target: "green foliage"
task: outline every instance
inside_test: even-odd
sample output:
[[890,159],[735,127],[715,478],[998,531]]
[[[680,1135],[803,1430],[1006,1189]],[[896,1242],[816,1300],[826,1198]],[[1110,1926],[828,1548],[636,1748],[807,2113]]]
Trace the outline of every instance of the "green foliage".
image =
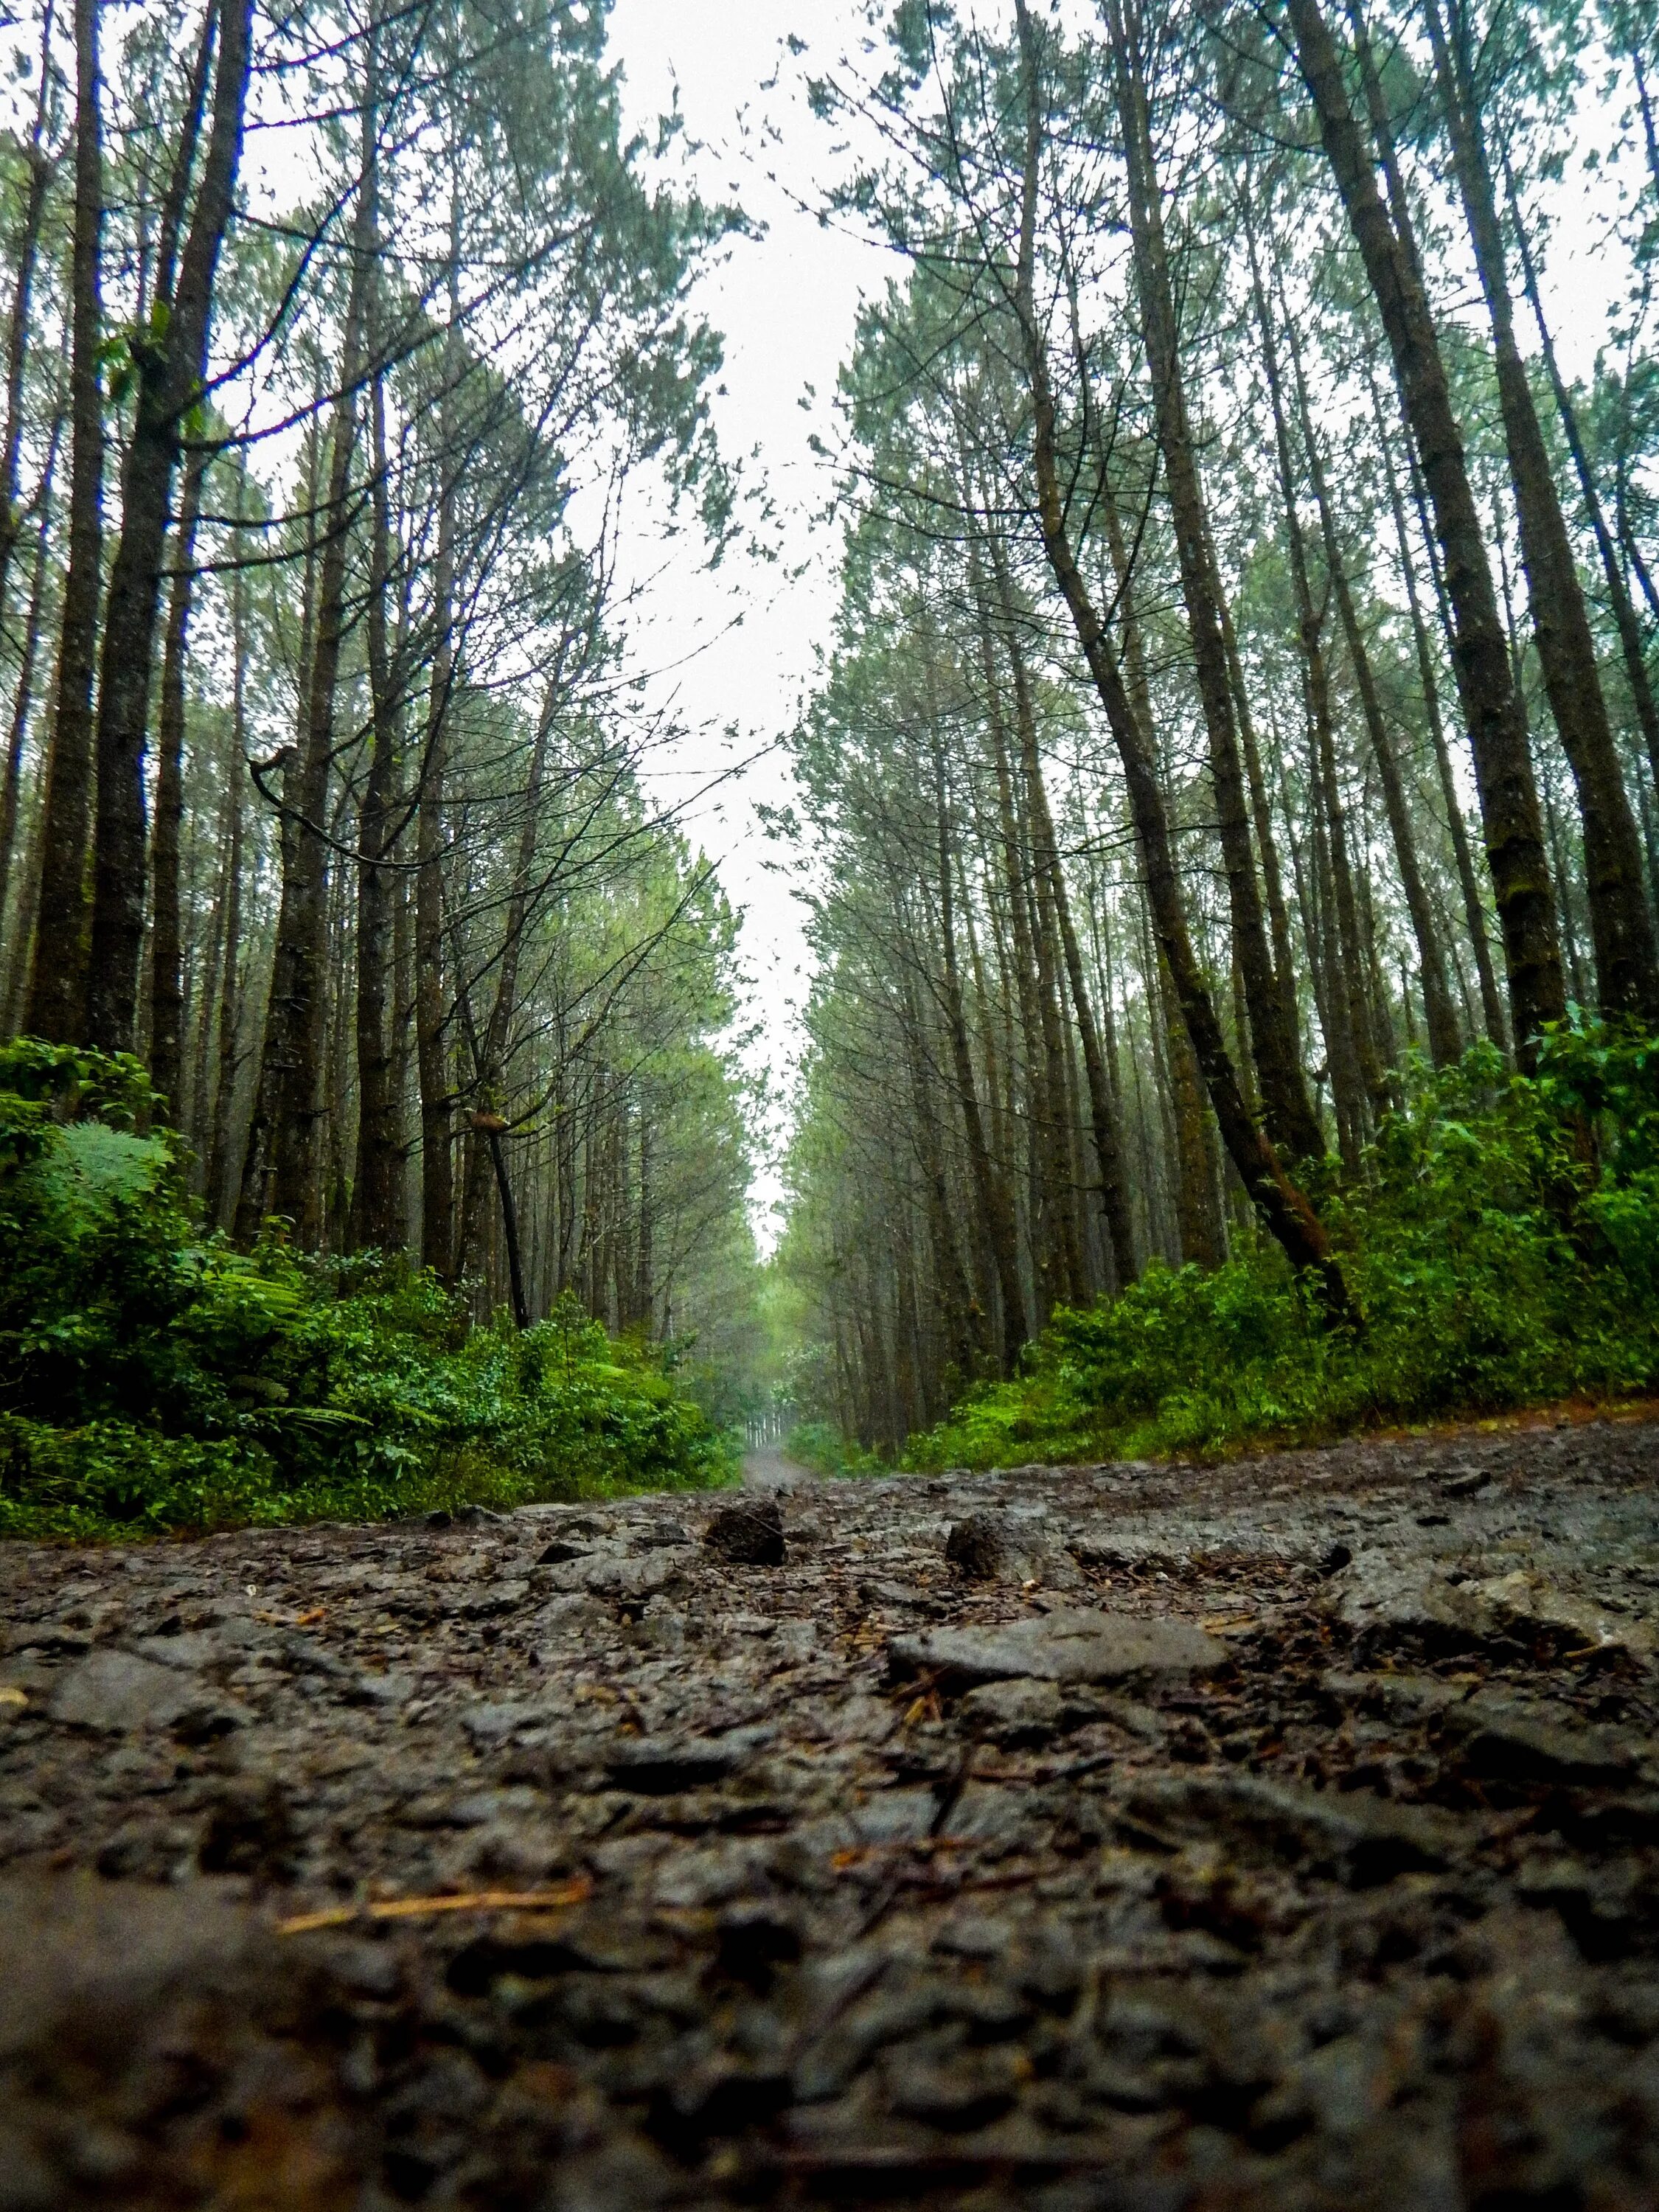
[[1304,1440],[1357,1427],[1503,1409],[1575,1395],[1605,1397],[1653,1387],[1659,1364],[1659,1041],[1628,1025],[1573,1023],[1547,1037],[1535,1079],[1513,1077],[1485,1046],[1440,1075],[1416,1066],[1406,1109],[1383,1121],[1367,1183],[1329,1204],[1327,1214],[1366,1319],[1362,1332],[1332,1331],[1310,1293],[1267,1246],[1244,1253],[1213,1272],[1155,1266],[1124,1297],[1057,1316],[1013,1380],[971,1391],[946,1423],[911,1443],[904,1463],[915,1468],[1221,1451],[1249,1443]]
[[784,1457],[824,1477],[888,1474],[893,1469],[877,1452],[866,1450],[840,1434],[832,1424],[817,1419],[799,1423],[784,1438]]
[[615,1343],[571,1301],[530,1331],[468,1327],[460,1302],[428,1277],[374,1253],[344,1261],[302,1262],[275,1236],[246,1255],[196,1224],[172,1132],[137,1130],[153,1102],[139,1065],[24,1042],[0,1048],[0,1243],[9,1259],[0,1285],[0,1533],[93,1534],[311,1516],[365,1516],[470,1501],[495,1504],[722,1481],[733,1471],[732,1447],[646,1343]]

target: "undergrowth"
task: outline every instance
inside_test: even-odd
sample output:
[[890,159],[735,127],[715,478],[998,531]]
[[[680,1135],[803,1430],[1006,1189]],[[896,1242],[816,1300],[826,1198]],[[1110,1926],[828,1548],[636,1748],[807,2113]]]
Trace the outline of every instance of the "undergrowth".
[[1382,1122],[1364,1182],[1326,1195],[1322,1208],[1364,1318],[1358,1330],[1329,1327],[1310,1288],[1262,1241],[1212,1272],[1155,1264],[1123,1296],[1056,1315],[1010,1380],[972,1388],[943,1425],[910,1441],[902,1463],[915,1469],[1223,1453],[1249,1445],[1312,1441],[1360,1428],[1498,1412],[1566,1398],[1613,1399],[1659,1384],[1659,1037],[1630,1026],[1574,1022],[1550,1032],[1534,1078],[1516,1077],[1484,1045],[1447,1072],[1408,1069],[1407,1103]]
[[648,1345],[613,1340],[571,1300],[530,1330],[468,1326],[460,1301],[430,1276],[374,1253],[326,1262],[300,1259],[275,1229],[249,1254],[204,1231],[187,1193],[182,1146],[171,1130],[146,1126],[156,1104],[140,1063],[21,1040],[0,1050],[0,1535],[110,1535],[303,1518],[364,1518],[475,1503],[489,1505],[723,1482],[735,1473],[736,1453]]
[[798,1424],[785,1438],[782,1449],[787,1459],[826,1478],[893,1471],[876,1453],[866,1450],[854,1441],[843,1436],[832,1423],[809,1419]]

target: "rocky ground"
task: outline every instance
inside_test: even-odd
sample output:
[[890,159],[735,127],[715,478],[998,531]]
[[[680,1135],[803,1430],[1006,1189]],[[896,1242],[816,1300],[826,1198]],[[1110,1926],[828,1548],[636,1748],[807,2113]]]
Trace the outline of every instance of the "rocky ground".
[[7,1547],[0,1714],[0,2207],[635,2208],[842,2203],[1170,2211],[1340,2206],[1551,2212],[1659,2205],[1659,1425],[1637,1419],[1346,1445],[1203,1470],[1134,1466],[794,1487],[775,1463],[769,1488],[426,1524],[246,1533],[119,1550]]

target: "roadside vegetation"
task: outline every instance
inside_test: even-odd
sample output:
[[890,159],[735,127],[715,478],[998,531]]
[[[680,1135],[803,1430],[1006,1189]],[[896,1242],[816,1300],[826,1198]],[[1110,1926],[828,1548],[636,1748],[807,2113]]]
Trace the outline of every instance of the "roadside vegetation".
[[614,1340],[570,1297],[532,1328],[469,1322],[465,1300],[400,1256],[304,1257],[274,1227],[247,1252],[204,1226],[187,1189],[185,1151],[173,1130],[146,1124],[157,1103],[140,1062],[23,1041],[0,1055],[0,1535],[131,1535],[239,1522],[382,1515],[716,1483],[735,1472],[735,1445],[675,1373],[672,1352],[639,1335]]
[[909,1441],[902,1464],[916,1469],[1224,1452],[1245,1446],[1310,1441],[1360,1428],[1498,1412],[1566,1398],[1613,1399],[1659,1386],[1659,1038],[1632,1025],[1559,1028],[1546,1039],[1536,1078],[1514,1076],[1488,1045],[1439,1074],[1419,1067],[1405,1108],[1382,1119],[1364,1182],[1328,1194],[1324,1209],[1364,1316],[1359,1328],[1332,1327],[1314,1291],[1266,1239],[1213,1270],[1155,1264],[1121,1297],[1060,1312],[1026,1352],[1017,1376],[969,1389],[946,1420]]

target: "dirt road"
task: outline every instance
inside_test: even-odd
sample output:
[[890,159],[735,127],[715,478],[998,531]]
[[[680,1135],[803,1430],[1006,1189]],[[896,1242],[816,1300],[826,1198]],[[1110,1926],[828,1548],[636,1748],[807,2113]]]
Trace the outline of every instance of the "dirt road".
[[1212,1471],[1139,1467],[798,1486],[550,1509],[455,1524],[249,1532],[117,1552],[6,1547],[0,1704],[0,2212],[116,2206],[545,2208],[545,2212],[821,2203],[1159,2212],[1650,2208],[1659,2203],[1659,1426],[1602,1421],[1285,1455]]

